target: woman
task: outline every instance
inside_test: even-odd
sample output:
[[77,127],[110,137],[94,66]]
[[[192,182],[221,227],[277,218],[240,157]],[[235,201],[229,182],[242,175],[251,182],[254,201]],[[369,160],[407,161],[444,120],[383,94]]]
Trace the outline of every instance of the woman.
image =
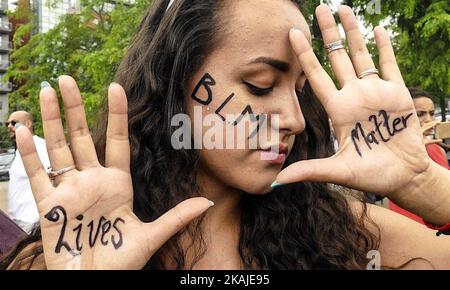
[[[422,129],[424,141],[428,155],[432,160],[446,169],[450,169],[444,149],[436,143],[442,143],[442,140],[436,139],[434,137],[434,129],[438,122],[434,119],[435,111],[434,103],[430,95],[425,91],[415,88],[409,88],[409,91],[413,99],[414,106]],[[422,218],[400,207],[393,202],[389,202],[389,208],[396,212],[412,219],[424,225],[425,223]]]
[[[368,251],[379,249],[384,266],[399,267],[406,263],[411,267],[450,267],[449,237],[435,237],[434,231],[422,228],[405,218],[377,207],[366,208],[363,202],[346,200],[342,195],[330,191],[325,182],[331,182],[363,190],[369,189],[386,195],[435,224],[443,225],[449,222],[446,182],[450,178],[431,163],[422,144],[419,122],[412,114],[414,107],[397,67],[387,33],[379,27],[375,33],[380,52],[383,81],[371,70],[374,66],[357,26],[356,18],[348,7],[341,7],[340,14],[349,42],[351,59],[340,44],[338,30],[330,10],[325,6],[318,6],[317,15],[332,64],[342,89],[338,90],[319,64],[310,47],[310,33],[297,1],[248,0],[244,1],[194,0],[161,1],[156,0],[144,19],[118,72],[115,84],[109,87],[107,122],[98,130],[97,155],[87,127],[80,94],[73,79],[67,76],[59,78],[70,138],[70,149],[65,142],[55,91],[47,86],[40,92],[43,124],[54,176],[54,187],[37,161],[28,131],[21,127],[17,131],[19,145],[41,215],[42,245],[46,268],[195,269],[347,269],[366,268]],[[280,136],[254,149],[224,150],[216,149],[174,150],[172,117],[185,112],[194,120],[199,105],[204,115],[212,112],[218,115],[255,113],[254,121],[264,114],[279,117],[278,125],[271,117],[266,124]],[[337,154],[327,159],[331,151],[328,120],[324,108],[334,124],[340,148]],[[421,204],[422,180],[433,182],[432,201]],[[19,254],[10,268],[34,267],[28,256]],[[39,254],[39,240],[35,248],[29,243],[24,251]],[[374,136],[373,125],[385,137]],[[232,122],[223,122],[229,126],[238,125],[239,118]],[[262,161],[264,153],[275,158]],[[204,137],[194,130],[193,139]]]
[[435,112],[435,108],[433,100],[431,96],[426,92],[422,90],[415,88],[410,88],[409,90],[414,102],[414,106],[416,110],[424,136],[424,142],[426,145],[427,152],[431,159],[445,168],[450,169],[445,151],[442,147],[435,143],[443,143],[442,140],[434,140],[434,134],[435,126],[439,123],[434,119]]

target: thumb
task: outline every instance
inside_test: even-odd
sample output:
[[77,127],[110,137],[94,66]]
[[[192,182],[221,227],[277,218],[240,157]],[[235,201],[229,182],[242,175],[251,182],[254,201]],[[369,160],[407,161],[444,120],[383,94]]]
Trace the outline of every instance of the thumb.
[[426,145],[433,144],[443,143],[443,139],[429,139],[425,138],[424,140],[424,144]]
[[297,182],[326,182],[338,184],[345,183],[345,180],[348,180],[349,171],[343,162],[339,162],[335,157],[330,157],[331,158],[305,160],[297,162],[290,165],[279,173],[273,186],[287,184]]
[[198,197],[186,200],[180,203],[153,222],[146,224],[146,232],[148,240],[150,244],[150,250],[152,254],[158,250],[163,244],[195,218],[199,216],[212,206],[215,204],[204,197]]

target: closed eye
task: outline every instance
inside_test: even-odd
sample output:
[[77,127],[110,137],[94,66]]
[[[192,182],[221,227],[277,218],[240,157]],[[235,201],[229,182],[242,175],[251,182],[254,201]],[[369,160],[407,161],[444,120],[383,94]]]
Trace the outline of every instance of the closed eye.
[[248,91],[252,94],[256,96],[262,96],[270,94],[273,90],[273,87],[265,88],[261,88],[254,85],[250,83],[244,81],[243,83],[247,86]]

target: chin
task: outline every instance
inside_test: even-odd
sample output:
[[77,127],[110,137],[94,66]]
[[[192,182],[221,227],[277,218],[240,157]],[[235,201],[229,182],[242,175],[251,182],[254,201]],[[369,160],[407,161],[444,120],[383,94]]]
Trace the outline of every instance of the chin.
[[264,195],[270,193],[274,189],[270,186],[275,180],[281,169],[273,166],[262,168],[247,168],[247,172],[255,172],[251,175],[246,175],[240,176],[238,184],[239,184],[238,188],[243,191],[249,194],[260,195]]
[[259,187],[258,185],[250,187],[251,188],[244,189],[245,192],[249,194],[256,195],[264,195],[269,193],[273,190],[270,185],[270,183],[261,184]]

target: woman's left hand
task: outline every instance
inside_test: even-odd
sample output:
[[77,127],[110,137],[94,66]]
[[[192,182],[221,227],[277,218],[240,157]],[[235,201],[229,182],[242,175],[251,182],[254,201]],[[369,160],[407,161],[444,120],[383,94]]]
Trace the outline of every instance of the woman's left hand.
[[[409,191],[429,170],[432,164],[424,146],[420,123],[416,115],[412,99],[401,75],[387,31],[380,27],[375,28],[374,33],[380,57],[381,76],[375,73],[360,77],[366,70],[375,69],[375,65],[360,31],[356,17],[348,6],[340,6],[339,13],[346,35],[350,53],[350,57],[344,49],[338,49],[328,53],[334,72],[341,87],[340,91],[319,63],[306,37],[298,30],[293,29],[290,33],[291,43],[310,84],[331,119],[339,145],[339,151],[331,158],[300,161],[284,169],[277,177],[277,182],[281,184],[304,181],[328,182],[342,185],[361,190],[398,198]],[[325,44],[329,44],[341,40],[332,12],[326,5],[321,5],[315,10]]]

